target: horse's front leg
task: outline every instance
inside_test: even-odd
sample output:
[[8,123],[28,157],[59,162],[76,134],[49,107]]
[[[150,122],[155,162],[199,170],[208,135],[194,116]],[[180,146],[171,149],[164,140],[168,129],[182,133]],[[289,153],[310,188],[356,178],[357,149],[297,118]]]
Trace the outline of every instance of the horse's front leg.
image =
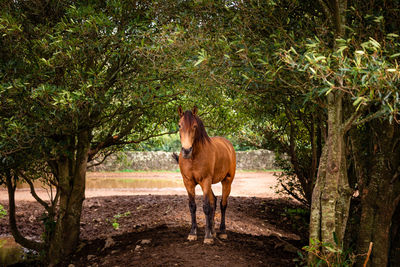
[[191,241],[197,240],[197,230],[196,211],[195,192],[195,183],[190,181],[185,181],[184,179],[184,183],[188,194],[189,202],[189,207],[191,215],[191,228],[190,232],[188,236],[188,240]]
[[213,236],[215,235],[214,224],[215,207],[216,207],[215,197],[211,189],[211,182],[206,182],[202,184],[201,184],[203,191],[204,201],[203,205],[203,209],[206,219],[205,235],[204,242],[206,244],[213,244],[214,242]]

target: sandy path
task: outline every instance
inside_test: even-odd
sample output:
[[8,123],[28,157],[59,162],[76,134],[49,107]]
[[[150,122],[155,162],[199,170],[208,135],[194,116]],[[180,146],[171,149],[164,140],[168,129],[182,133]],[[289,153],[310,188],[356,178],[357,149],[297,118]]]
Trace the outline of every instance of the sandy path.
[[[176,172],[125,172],[121,173],[95,172],[89,172],[87,175],[86,198],[102,196],[140,195],[186,195],[186,191],[184,187],[180,173]],[[277,197],[273,188],[276,184],[276,178],[273,172],[248,172],[238,171],[232,185],[231,196],[259,197]],[[16,200],[35,201],[30,193],[28,188],[20,188],[16,190]],[[48,199],[48,194],[46,190],[38,188],[37,193],[42,199]],[[0,190],[0,200],[8,200],[8,195],[6,190],[3,186]],[[221,194],[221,184],[219,183],[212,186],[214,192],[217,196]],[[200,186],[196,186],[196,195],[203,195]]]

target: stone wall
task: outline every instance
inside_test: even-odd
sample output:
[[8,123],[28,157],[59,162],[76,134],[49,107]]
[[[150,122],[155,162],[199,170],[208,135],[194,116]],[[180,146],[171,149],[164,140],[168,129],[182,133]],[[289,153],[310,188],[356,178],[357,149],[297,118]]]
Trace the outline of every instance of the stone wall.
[[[112,171],[135,170],[142,170],[146,171],[151,170],[164,170],[171,171],[180,169],[172,155],[172,152],[164,152],[160,151],[152,152],[138,152],[121,152],[111,156],[104,161],[101,165],[90,168],[89,171]],[[237,158],[237,169],[246,170],[257,170],[274,169],[274,161],[275,157],[273,151],[263,150],[256,150],[252,151],[240,151],[236,152]]]
[[237,158],[237,169],[246,170],[258,170],[273,169],[277,168],[274,165],[275,160],[275,156],[274,152],[267,150],[254,150],[250,151],[240,151],[236,152]]

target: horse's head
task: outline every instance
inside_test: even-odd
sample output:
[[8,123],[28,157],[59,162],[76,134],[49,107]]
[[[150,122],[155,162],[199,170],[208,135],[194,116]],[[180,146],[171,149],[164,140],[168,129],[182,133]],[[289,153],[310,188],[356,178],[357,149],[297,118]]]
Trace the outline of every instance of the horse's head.
[[178,108],[178,113],[180,117],[179,124],[179,131],[181,143],[181,150],[183,158],[190,158],[192,154],[193,149],[193,145],[196,139],[196,133],[199,127],[198,122],[197,117],[196,119],[197,109],[196,105],[191,111],[187,110],[184,113],[180,105]]

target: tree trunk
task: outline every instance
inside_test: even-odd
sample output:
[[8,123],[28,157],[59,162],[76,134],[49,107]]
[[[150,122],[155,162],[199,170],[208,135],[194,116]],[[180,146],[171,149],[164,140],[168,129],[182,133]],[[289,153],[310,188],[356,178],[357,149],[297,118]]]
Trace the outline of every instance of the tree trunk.
[[400,203],[398,203],[397,207],[392,219],[392,225],[390,234],[391,238],[389,260],[389,266],[400,266]]
[[[343,240],[344,234],[346,227],[348,216],[350,203],[351,191],[348,184],[347,173],[347,167],[345,155],[345,145],[344,138],[345,132],[343,120],[343,114],[342,102],[343,94],[340,92],[332,92],[327,96],[328,100],[328,133],[326,142],[321,157],[316,184],[314,188],[312,200],[310,223],[310,239],[318,240],[335,245],[334,232],[340,245]],[[314,258],[310,256],[310,261]]]
[[[362,254],[368,252],[369,243],[373,241],[373,247],[368,266],[388,266],[390,246],[390,234],[392,223],[399,224],[392,219],[394,215],[400,199],[400,150],[398,147],[400,132],[399,127],[395,125],[391,125],[387,122],[374,122],[372,131],[365,133],[371,136],[373,145],[368,158],[368,162],[359,163],[364,166],[364,175],[360,176],[359,179],[361,198],[361,213],[359,230],[359,234],[357,242],[357,253]],[[363,266],[364,259],[359,258],[356,266]]]
[[[327,95],[327,104],[328,128],[326,141],[321,155],[316,184],[313,191],[310,220],[310,239],[317,240],[335,245],[335,234],[339,246],[342,246],[348,218],[350,205],[351,192],[348,181],[347,170],[347,165],[345,153],[345,135],[347,131],[343,116],[343,103],[344,93],[340,90],[336,89]],[[339,38],[345,35],[347,0],[342,0],[328,1],[318,0],[329,21],[335,33],[335,38]],[[315,260],[314,256],[309,253],[309,264]],[[344,81],[338,81],[342,87]]]
[[61,260],[75,251],[78,245],[80,232],[80,221],[83,201],[85,197],[85,188],[86,172],[88,153],[90,142],[89,137],[89,133],[86,131],[79,134],[77,143],[75,156],[73,159],[64,157],[56,161],[57,170],[56,170],[59,181],[60,199],[57,220],[54,232],[50,239],[50,244],[48,254],[48,260],[50,265],[55,265]]
[[14,182],[10,171],[6,171],[6,185],[8,190],[9,204],[9,224],[11,232],[16,242],[26,248],[34,250],[40,252],[45,248],[44,244],[26,238],[22,235],[18,229],[16,217],[15,193],[17,180],[15,178]]

